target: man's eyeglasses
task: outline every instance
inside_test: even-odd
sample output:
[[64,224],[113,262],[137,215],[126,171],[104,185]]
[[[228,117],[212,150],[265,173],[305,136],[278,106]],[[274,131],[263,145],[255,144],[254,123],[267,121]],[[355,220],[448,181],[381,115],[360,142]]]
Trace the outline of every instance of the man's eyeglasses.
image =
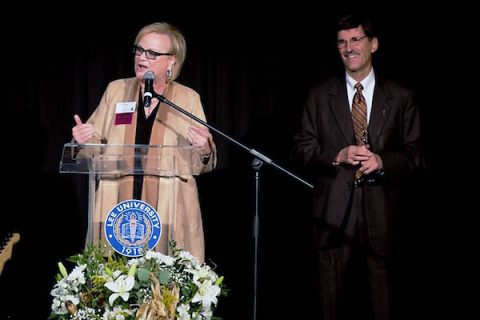
[[139,46],[134,45],[132,48],[133,53],[139,56],[143,53],[145,53],[146,58],[151,60],[155,60],[158,56],[166,55],[167,56],[171,56],[174,54],[170,53],[160,53],[152,50],[148,50],[143,48]]
[[[368,36],[366,35],[362,35],[364,36],[357,37],[353,37],[349,40],[348,41],[351,46],[354,46],[359,44],[361,40]],[[343,48],[347,46],[347,40],[342,39],[337,41],[337,47],[339,48]]]

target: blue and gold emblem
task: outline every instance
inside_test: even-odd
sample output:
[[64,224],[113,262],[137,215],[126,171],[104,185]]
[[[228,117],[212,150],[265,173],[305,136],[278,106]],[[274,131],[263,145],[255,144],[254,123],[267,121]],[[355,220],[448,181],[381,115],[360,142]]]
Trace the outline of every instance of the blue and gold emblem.
[[145,249],[153,249],[157,244],[160,239],[162,228],[160,218],[155,209],[146,202],[139,200],[125,200],[116,205],[108,214],[105,223],[105,231],[106,239],[115,251],[125,256],[132,257],[137,257],[143,255]]

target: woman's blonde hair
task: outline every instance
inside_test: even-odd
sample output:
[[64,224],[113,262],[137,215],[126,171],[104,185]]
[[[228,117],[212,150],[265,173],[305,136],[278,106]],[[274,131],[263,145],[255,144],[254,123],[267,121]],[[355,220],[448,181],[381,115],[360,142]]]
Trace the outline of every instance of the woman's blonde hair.
[[135,46],[138,42],[144,35],[151,33],[164,34],[168,36],[172,42],[172,46],[171,53],[175,55],[176,61],[174,65],[172,70],[172,74],[170,80],[175,80],[178,76],[185,59],[186,55],[186,42],[184,37],[182,33],[175,27],[167,23],[163,22],[157,22],[146,26],[141,29],[138,33],[135,40]]

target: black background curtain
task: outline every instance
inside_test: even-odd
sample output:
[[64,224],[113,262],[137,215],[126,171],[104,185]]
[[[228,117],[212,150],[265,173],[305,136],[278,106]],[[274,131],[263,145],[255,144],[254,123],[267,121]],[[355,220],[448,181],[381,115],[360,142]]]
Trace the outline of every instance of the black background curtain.
[[[178,81],[200,93],[209,123],[248,146],[264,153],[276,163],[298,173],[288,162],[293,136],[298,126],[304,98],[309,87],[320,79],[343,71],[335,46],[334,23],[347,10],[343,8],[324,10],[306,7],[258,12],[254,6],[226,5],[183,14],[176,8],[143,8],[147,4],[139,4],[118,12],[72,9],[61,14],[44,13],[23,19],[19,26],[12,25],[5,29],[3,48],[7,87],[3,127],[5,146],[3,156],[8,162],[5,201],[11,201],[16,210],[3,210],[2,231],[15,230],[23,236],[0,279],[2,299],[0,303],[15,309],[16,314],[29,315],[25,300],[46,319],[51,301],[49,292],[53,285],[58,262],[82,250],[86,228],[86,187],[84,178],[57,173],[63,144],[70,141],[75,112],[85,121],[96,107],[109,81],[133,75],[133,57],[130,50],[137,32],[144,25],[158,21],[166,21],[178,27],[185,35],[187,42],[187,57]],[[435,110],[446,107],[446,101],[436,97],[433,81],[443,75],[436,64],[428,62],[427,56],[436,54],[430,47],[441,39],[431,27],[442,21],[408,7],[394,6],[373,12],[379,28],[380,48],[375,57],[376,71],[398,80],[415,90],[422,114],[422,128],[426,152],[430,167],[418,184],[411,187],[405,216],[400,217],[398,253],[395,264],[397,290],[394,296],[399,318],[409,318],[414,309],[417,316],[430,314],[437,307],[424,301],[424,294],[443,299],[434,289],[438,280],[431,275],[431,269],[442,265],[438,243],[442,228],[447,225],[448,204],[435,205],[429,193],[438,191],[435,197],[442,194],[436,175],[441,169],[432,156],[440,144],[437,139],[441,125],[435,121]],[[261,170],[260,192],[259,319],[307,319],[314,302],[309,300],[312,280],[310,253],[309,188],[265,164]],[[227,319],[251,319],[253,254],[254,172],[251,168],[252,157],[220,136],[214,135],[219,155],[218,170],[198,178],[205,230],[207,259],[217,264],[231,290],[230,297],[220,301],[219,315]]]

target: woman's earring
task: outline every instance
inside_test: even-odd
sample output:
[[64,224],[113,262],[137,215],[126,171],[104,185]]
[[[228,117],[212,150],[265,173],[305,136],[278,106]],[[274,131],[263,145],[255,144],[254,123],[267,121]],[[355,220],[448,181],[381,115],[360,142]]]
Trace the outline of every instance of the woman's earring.
[[171,80],[171,79],[173,75],[173,73],[171,69],[167,69],[166,74],[167,79],[170,80]]

